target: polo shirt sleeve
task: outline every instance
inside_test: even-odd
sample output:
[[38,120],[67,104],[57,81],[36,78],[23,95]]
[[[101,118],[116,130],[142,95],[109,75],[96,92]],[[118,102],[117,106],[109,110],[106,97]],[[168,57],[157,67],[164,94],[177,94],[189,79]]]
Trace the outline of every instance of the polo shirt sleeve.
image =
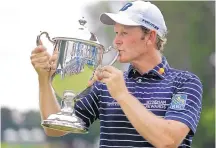
[[98,119],[99,115],[99,100],[100,88],[100,84],[97,82],[95,82],[93,87],[90,93],[83,98],[82,98],[76,102],[75,107],[75,111],[76,115],[82,119],[86,124],[87,129],[94,121]]
[[198,123],[200,119],[200,116],[202,108],[202,98],[203,90],[201,82],[199,78],[195,75],[192,74],[189,76],[184,75],[179,77],[178,78],[177,82],[174,83],[178,84],[175,86],[177,87],[175,92],[173,95],[172,100],[168,108],[164,118],[167,119],[179,121],[187,125],[190,129],[189,135],[194,135],[196,131]]

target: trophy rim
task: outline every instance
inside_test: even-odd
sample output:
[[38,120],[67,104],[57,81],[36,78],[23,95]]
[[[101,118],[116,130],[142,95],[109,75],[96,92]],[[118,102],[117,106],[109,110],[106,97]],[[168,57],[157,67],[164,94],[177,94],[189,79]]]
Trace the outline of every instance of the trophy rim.
[[101,44],[98,43],[94,41],[81,39],[80,38],[66,37],[54,37],[53,39],[54,41],[59,40],[74,41],[78,41],[92,45],[99,47],[100,47],[104,50],[102,51],[105,51],[105,47]]

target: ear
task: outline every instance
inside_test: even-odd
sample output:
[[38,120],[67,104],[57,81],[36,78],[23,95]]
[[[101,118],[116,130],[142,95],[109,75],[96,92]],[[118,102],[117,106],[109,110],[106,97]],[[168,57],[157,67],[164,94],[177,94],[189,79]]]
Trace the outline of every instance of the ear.
[[149,40],[154,44],[156,41],[157,34],[155,30],[152,30],[149,35]]
[[152,30],[149,32],[150,33],[145,36],[146,38],[146,45],[149,46],[155,43],[156,41],[156,37],[157,35],[155,30]]

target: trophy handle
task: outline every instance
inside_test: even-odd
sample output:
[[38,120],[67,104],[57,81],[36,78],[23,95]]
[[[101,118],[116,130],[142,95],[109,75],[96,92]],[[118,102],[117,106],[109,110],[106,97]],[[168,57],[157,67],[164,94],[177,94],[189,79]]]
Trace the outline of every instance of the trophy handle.
[[[108,65],[111,66],[115,63],[119,55],[119,53],[118,51],[114,58]],[[104,53],[107,53],[113,49],[116,50],[118,50],[112,46],[110,46],[106,49],[105,49]]]
[[[41,42],[41,37],[44,33],[45,34],[48,40],[54,45],[55,42],[52,40],[47,32],[44,32],[40,31],[41,33],[37,36],[36,43],[37,46],[42,45],[43,45],[42,40]],[[48,71],[52,70],[51,69],[51,66],[48,67],[50,68],[43,68],[46,69]]]
[[36,43],[37,47],[38,46],[42,44],[43,44],[40,38],[41,38],[41,35],[45,34],[47,38],[50,42],[54,44],[55,42],[52,40],[47,32],[43,32],[39,31],[42,32],[37,36]]
[[[82,98],[88,94],[89,94],[93,87],[93,85],[92,85],[90,86],[89,86],[84,90],[80,93],[75,96],[74,99],[75,97],[75,102],[79,100],[81,98]],[[119,53],[118,51],[114,58],[108,65],[112,66],[116,61],[119,55]],[[110,46],[103,52],[106,53],[107,53],[113,49],[117,50],[112,46]],[[98,67],[99,72],[103,72],[99,70],[103,67],[100,65]],[[93,74],[93,76],[95,72],[94,70]],[[91,80],[93,78],[92,76]]]

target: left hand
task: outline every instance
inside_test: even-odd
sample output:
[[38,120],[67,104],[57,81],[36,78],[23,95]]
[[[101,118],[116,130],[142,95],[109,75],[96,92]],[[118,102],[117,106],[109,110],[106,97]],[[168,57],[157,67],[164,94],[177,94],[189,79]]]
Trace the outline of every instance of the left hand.
[[107,87],[110,94],[114,99],[118,101],[118,100],[123,99],[125,99],[121,97],[128,93],[128,90],[125,84],[124,78],[123,76],[123,72],[120,70],[112,66],[105,66],[97,70],[96,71],[93,78],[89,83],[89,85],[92,85],[95,81],[99,81],[106,84]]

